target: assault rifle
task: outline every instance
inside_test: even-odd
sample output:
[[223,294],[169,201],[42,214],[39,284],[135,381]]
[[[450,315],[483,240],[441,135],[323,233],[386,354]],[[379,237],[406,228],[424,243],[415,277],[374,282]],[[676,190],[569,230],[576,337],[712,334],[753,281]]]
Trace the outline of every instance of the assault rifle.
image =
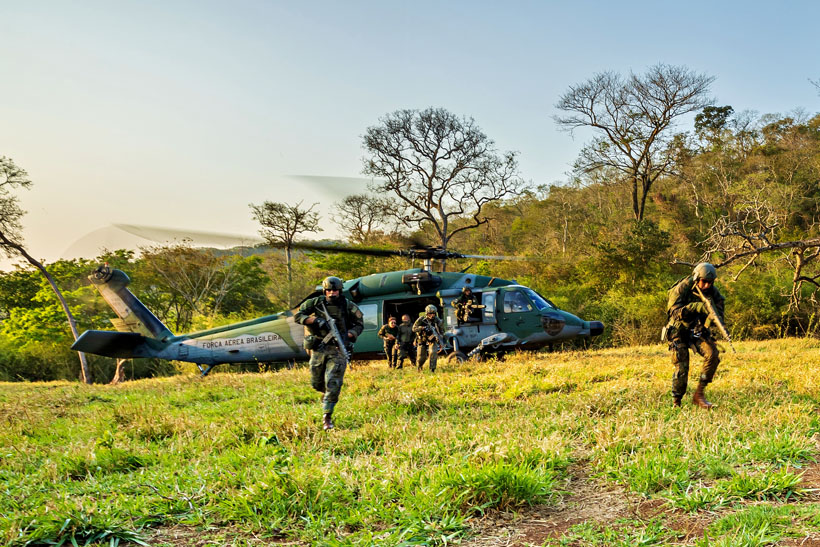
[[469,322],[473,309],[484,309],[486,305],[474,303],[473,301],[469,301],[461,304],[457,307],[457,319],[463,323]]
[[426,318],[424,320],[424,328],[427,335],[428,341],[431,337],[435,338],[439,346],[438,353],[445,351],[445,342],[442,335],[439,332],[435,325]]
[[718,329],[728,343],[734,354],[736,351],[732,344],[731,338],[728,331],[715,309],[711,301],[703,293],[699,287],[695,284],[694,291],[704,304],[707,310],[709,315],[717,326]]
[[349,364],[352,357],[347,345],[341,335],[334,319],[329,313],[324,305],[320,304],[317,307],[323,315],[329,330],[329,332],[322,341],[323,344],[327,344],[334,339],[345,359],[345,365]]

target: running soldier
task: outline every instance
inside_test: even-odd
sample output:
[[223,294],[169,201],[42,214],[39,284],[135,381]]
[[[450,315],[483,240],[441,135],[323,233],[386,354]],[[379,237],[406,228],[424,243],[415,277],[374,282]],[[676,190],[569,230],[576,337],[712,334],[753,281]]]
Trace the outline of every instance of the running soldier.
[[398,343],[399,328],[395,317],[390,317],[387,324],[383,325],[378,332],[378,336],[384,340],[384,350],[387,357],[389,368],[393,368],[397,366]]
[[416,333],[418,350],[416,363],[419,371],[422,371],[429,354],[429,366],[431,373],[436,370],[439,347],[438,339],[443,333],[443,328],[441,320],[437,317],[437,309],[435,305],[431,304],[425,308],[425,315],[418,318],[413,326],[413,332]]
[[323,429],[329,430],[334,428],[332,416],[339,397],[346,369],[347,357],[344,353],[346,348],[339,348],[322,311],[328,311],[341,336],[350,348],[363,330],[363,315],[355,303],[346,299],[341,293],[343,286],[341,279],[332,276],[322,280],[323,295],[306,300],[295,315],[294,320],[298,323],[306,326],[310,334],[306,335],[304,345],[310,352],[311,385],[316,390],[323,393]]
[[668,340],[675,371],[672,384],[673,405],[678,407],[687,390],[689,367],[689,351],[690,347],[704,358],[703,367],[697,388],[693,396],[693,403],[701,408],[708,409],[714,406],[704,396],[705,387],[712,381],[719,362],[719,352],[709,328],[713,323],[707,307],[698,294],[698,290],[710,301],[720,321],[724,322],[725,299],[714,285],[717,273],[715,267],[709,263],[701,263],[695,266],[692,276],[684,278],[669,290],[667,307],[668,319],[664,339]]
[[398,361],[397,368],[402,370],[404,359],[409,357],[411,364],[415,361],[415,350],[413,344],[414,340],[413,325],[410,317],[408,314],[402,315],[402,322],[399,326],[398,344]]

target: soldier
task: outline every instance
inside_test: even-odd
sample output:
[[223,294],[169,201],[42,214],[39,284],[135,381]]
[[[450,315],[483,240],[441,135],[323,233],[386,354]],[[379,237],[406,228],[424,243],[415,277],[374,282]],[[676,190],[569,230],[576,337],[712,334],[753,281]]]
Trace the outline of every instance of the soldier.
[[706,306],[697,293],[696,288],[700,289],[703,295],[710,300],[721,322],[723,322],[725,299],[714,285],[716,270],[711,263],[700,263],[695,266],[692,276],[684,278],[669,290],[667,309],[669,319],[665,331],[664,339],[668,340],[673,362],[676,368],[673,378],[672,392],[674,405],[679,407],[687,389],[689,366],[689,346],[704,358],[703,370],[700,376],[698,386],[693,396],[693,403],[702,408],[709,409],[713,405],[704,397],[704,389],[712,380],[719,363],[719,353],[709,328],[712,322]]
[[417,369],[422,372],[424,364],[427,359],[429,352],[429,365],[431,373],[435,371],[437,363],[437,357],[439,348],[438,337],[443,334],[442,322],[437,315],[437,309],[435,305],[431,304],[425,307],[425,315],[418,318],[413,326],[413,332],[416,334],[418,351],[417,356]]
[[323,429],[329,430],[334,428],[332,415],[339,398],[345,372],[347,359],[343,348],[339,348],[321,311],[326,310],[332,318],[342,338],[351,346],[363,330],[363,316],[356,304],[341,295],[342,285],[341,278],[330,276],[322,281],[323,295],[306,300],[295,315],[294,320],[298,323],[306,326],[311,334],[305,336],[305,349],[310,350],[311,386],[323,394]]
[[470,317],[471,311],[480,307],[477,297],[472,293],[472,289],[468,286],[464,286],[462,289],[462,293],[458,298],[453,300],[451,304],[456,310],[456,318],[459,323],[465,323],[471,320]]
[[398,346],[397,342],[399,333],[399,328],[395,317],[390,317],[387,324],[383,325],[378,332],[378,336],[384,340],[384,350],[388,360],[389,369],[397,366],[397,360]]
[[402,317],[402,323],[398,326],[399,332],[397,345],[398,347],[398,361],[397,368],[399,369],[403,368],[403,360],[408,357],[411,359],[411,363],[415,361],[415,353],[413,345],[414,335],[412,328],[412,323],[408,314],[404,314]]

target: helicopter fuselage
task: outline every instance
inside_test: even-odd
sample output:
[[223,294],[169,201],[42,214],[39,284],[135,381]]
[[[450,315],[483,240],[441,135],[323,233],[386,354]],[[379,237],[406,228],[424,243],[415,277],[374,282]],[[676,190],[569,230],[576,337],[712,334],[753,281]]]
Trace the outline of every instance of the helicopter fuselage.
[[[364,315],[364,330],[354,345],[354,359],[374,359],[384,357],[382,340],[377,336],[378,329],[392,317],[400,318],[407,314],[414,321],[428,304],[434,304],[439,310],[445,326],[445,338],[449,351],[464,353],[485,343],[490,351],[533,350],[561,341],[598,335],[603,331],[603,323],[585,321],[560,309],[531,289],[514,282],[486,276],[452,272],[434,273],[419,268],[371,275],[347,281],[344,286],[344,296],[355,301]],[[99,268],[89,278],[119,317],[113,321],[118,331],[86,331],[71,347],[76,350],[117,358],[156,358],[196,363],[205,375],[214,366],[225,363],[250,363],[304,361],[310,357],[303,347],[305,328],[294,321],[292,310],[230,325],[182,335],[174,335],[127,289],[128,277],[122,271]],[[467,321],[458,321],[451,303],[466,285],[470,287],[484,306],[473,311]]]

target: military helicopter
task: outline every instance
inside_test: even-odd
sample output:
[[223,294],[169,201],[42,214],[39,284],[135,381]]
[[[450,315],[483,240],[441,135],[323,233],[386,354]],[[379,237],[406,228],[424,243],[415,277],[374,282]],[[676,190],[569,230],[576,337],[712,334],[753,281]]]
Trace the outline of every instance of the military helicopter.
[[[368,275],[344,282],[343,295],[357,303],[364,316],[364,330],[353,346],[353,359],[384,359],[383,344],[376,332],[390,318],[407,314],[415,320],[430,303],[436,306],[445,328],[442,353],[455,362],[518,350],[534,350],[576,338],[585,339],[602,334],[605,325],[599,321],[585,321],[559,308],[532,289],[508,280],[463,272],[433,272],[431,261],[464,258],[511,260],[517,257],[468,255],[428,246],[416,246],[401,250],[354,248],[305,243],[294,246],[311,251],[352,253],[374,256],[400,256],[423,260],[423,267]],[[130,279],[125,273],[105,265],[97,268],[88,278],[119,317],[113,321],[116,331],[85,331],[72,346],[74,350],[115,358],[156,358],[195,363],[204,377],[218,364],[304,361],[310,357],[302,345],[305,334],[304,327],[293,320],[298,308],[242,322],[192,333],[175,335],[127,289]],[[476,307],[465,320],[458,320],[451,302],[461,294],[463,287],[470,287],[483,307]],[[322,294],[318,288],[304,299]]]

